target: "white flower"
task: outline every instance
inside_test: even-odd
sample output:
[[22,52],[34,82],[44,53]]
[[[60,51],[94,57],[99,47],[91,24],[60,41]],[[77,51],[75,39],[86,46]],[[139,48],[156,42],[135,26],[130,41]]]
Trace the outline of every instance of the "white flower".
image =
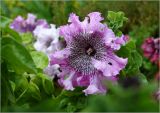
[[59,49],[60,48],[59,39],[59,29],[56,29],[55,25],[53,24],[49,25],[51,26],[50,28],[46,28],[42,26],[37,26],[33,32],[34,36],[36,37],[36,41],[34,45],[34,46],[37,51],[41,51],[47,54],[49,54]]

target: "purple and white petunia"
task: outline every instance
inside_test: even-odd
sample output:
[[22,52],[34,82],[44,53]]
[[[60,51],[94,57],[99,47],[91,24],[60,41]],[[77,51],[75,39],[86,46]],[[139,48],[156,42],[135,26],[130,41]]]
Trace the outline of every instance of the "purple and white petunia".
[[49,54],[61,49],[61,45],[62,46],[59,40],[59,29],[56,29],[55,25],[51,24],[50,26],[52,27],[48,28],[44,28],[43,26],[37,26],[33,32],[34,37],[35,35],[36,41],[35,43],[34,46],[37,51],[41,51],[47,54]]
[[[35,35],[36,41],[34,44],[34,48],[38,51],[44,52],[48,57],[51,53],[55,53],[53,52],[60,50],[65,47],[65,43],[64,41],[60,41],[59,38],[59,28],[55,28],[57,27],[53,24],[51,24],[50,27],[46,28],[42,26],[37,26],[33,32],[34,37]],[[51,66],[49,65],[44,69],[44,73],[45,73],[53,78],[56,76],[58,76],[60,72],[59,67],[59,66],[60,65],[56,64]]]
[[126,66],[127,62],[127,58],[121,58],[117,56],[114,52],[120,49],[120,46],[125,44],[127,42],[123,34],[121,37],[116,37],[114,33],[111,29],[108,28],[106,24],[102,24],[101,22],[103,19],[100,13],[98,12],[93,12],[89,14],[88,13],[88,17],[85,17],[84,21],[79,21],[79,17],[72,13],[69,18],[68,22],[70,22],[71,23],[60,27],[60,36],[63,36],[67,44],[66,48],[65,48],[50,55],[50,65],[52,65],[59,64],[61,71],[59,75],[60,79],[59,80],[60,85],[61,85],[67,90],[73,90],[77,86],[86,87],[86,89],[82,91],[87,95],[88,94],[106,93],[106,88],[102,83],[102,79],[103,81],[109,78],[114,77],[119,74],[120,71]]
[[20,33],[30,32],[34,32],[32,31],[37,27],[35,26],[39,26],[48,27],[47,21],[43,19],[37,19],[39,20],[35,19],[38,18],[34,15],[30,13],[27,15],[27,19],[25,19],[21,16],[16,17],[14,21],[11,23],[10,28],[15,30],[16,31]]

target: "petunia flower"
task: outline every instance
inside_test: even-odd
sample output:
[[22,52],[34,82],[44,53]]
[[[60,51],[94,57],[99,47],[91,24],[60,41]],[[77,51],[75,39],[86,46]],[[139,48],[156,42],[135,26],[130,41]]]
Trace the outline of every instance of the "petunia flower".
[[152,62],[158,64],[160,53],[159,54],[160,50],[160,38],[155,39],[151,37],[152,38],[147,38],[144,42],[141,47],[143,51],[144,56],[150,60]]
[[47,21],[42,19],[37,19],[39,20],[35,19],[38,18],[34,15],[30,13],[27,15],[27,19],[25,20],[24,18],[20,16],[16,17],[14,21],[11,23],[10,28],[15,30],[16,31],[20,33],[30,32],[34,32],[32,31],[37,27],[35,26],[39,26],[48,27]]
[[[34,44],[34,48],[38,51],[44,52],[45,54],[50,55],[50,54],[55,52],[56,51],[60,50],[65,47],[65,43],[64,41],[60,41],[59,38],[59,31],[58,27],[57,30],[54,24],[52,24],[51,23],[50,28],[46,28],[42,26],[37,26],[33,32],[34,37],[35,35],[36,41]],[[51,66],[49,65],[44,69],[44,73],[52,77],[53,79],[56,76],[58,76],[60,72],[59,67],[59,66],[60,65],[56,64]]]
[[34,46],[37,51],[41,51],[47,54],[52,53],[55,51],[60,49],[62,45],[61,44],[59,41],[59,29],[56,29],[55,25],[51,24],[51,27],[49,28],[45,28],[42,26],[37,26],[33,32],[34,36],[36,37],[36,41],[34,45]]
[[85,18],[83,22],[79,21],[79,17],[72,13],[70,16],[68,22],[71,23],[60,27],[60,36],[64,37],[65,40],[67,45],[64,49],[56,52],[50,55],[50,65],[60,64],[59,65],[61,70],[59,82],[66,90],[74,90],[74,88],[78,86],[82,87],[86,87],[86,89],[82,91],[87,95],[89,94],[106,93],[106,87],[101,82],[110,78],[114,77],[119,74],[120,71],[126,66],[127,62],[127,58],[121,58],[117,56],[114,52],[120,49],[120,46],[125,44],[124,36],[123,35],[120,37],[116,37],[114,33],[111,29],[108,28],[106,24],[102,24],[101,22],[103,19],[100,13],[98,12],[93,12],[87,15],[89,16]]

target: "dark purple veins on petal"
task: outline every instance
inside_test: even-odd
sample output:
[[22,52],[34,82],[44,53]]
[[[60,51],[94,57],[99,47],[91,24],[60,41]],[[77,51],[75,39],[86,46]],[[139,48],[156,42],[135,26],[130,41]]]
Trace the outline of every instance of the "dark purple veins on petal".
[[92,58],[99,60],[105,59],[106,49],[105,45],[102,39],[96,35],[90,34],[79,34],[73,38],[73,40],[68,47],[69,47],[71,51],[71,55],[69,57],[69,63],[76,71],[80,72],[85,75],[89,75],[95,73],[96,69],[94,67],[92,63]]

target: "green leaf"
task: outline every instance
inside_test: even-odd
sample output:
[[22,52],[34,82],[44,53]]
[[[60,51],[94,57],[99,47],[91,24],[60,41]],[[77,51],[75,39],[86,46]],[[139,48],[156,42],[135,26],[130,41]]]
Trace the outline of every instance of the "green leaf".
[[24,90],[28,88],[28,83],[29,85],[27,78],[23,75],[13,75],[14,77],[14,83],[16,84],[15,91],[17,94],[18,95],[20,95]]
[[37,75],[33,75],[29,74],[30,77],[32,82],[33,82],[39,87],[42,92],[43,90],[43,94],[44,92],[46,96],[46,93],[48,97],[49,96],[53,95],[54,87],[52,79],[47,75],[46,75],[42,73],[38,73]]
[[1,19],[0,26],[2,28],[3,28],[7,26],[8,24],[9,26],[9,24],[12,20],[4,16],[0,16],[0,21]]
[[152,63],[147,61],[145,58],[143,61],[143,68],[147,70],[151,70],[152,67]]
[[120,31],[117,30],[122,27],[124,22],[126,22],[128,19],[125,17],[123,12],[118,12],[108,11],[107,20],[107,24],[109,27],[110,28],[117,34],[115,35],[120,35]]
[[118,37],[122,36],[123,33],[119,30],[116,31],[116,36],[120,36]]
[[135,41],[132,40],[132,39],[126,44],[126,48],[129,50],[135,50],[136,48]]
[[54,89],[52,80],[48,79],[42,79],[42,84],[44,89],[47,94],[52,94]]
[[134,62],[136,67],[141,67],[142,63],[142,58],[140,54],[136,51],[132,51],[134,52],[131,52],[131,55],[133,59],[133,63]]
[[59,105],[60,107],[61,108],[65,108],[67,105],[69,101],[69,99],[67,98],[65,98],[61,100]]
[[38,77],[40,77],[42,81],[43,82],[41,82],[44,90],[48,95],[52,95],[54,90],[54,87],[52,79],[48,77],[49,76],[41,73],[38,73]]
[[[28,51],[35,51],[34,44],[33,46],[34,40],[33,36],[32,35],[31,37],[29,32],[27,35],[26,33],[25,37],[23,33],[23,37],[21,33],[22,38],[22,42],[24,46],[25,46]],[[28,38],[28,39],[27,40],[27,38]]]
[[10,37],[14,39],[18,42],[22,43],[22,40],[18,32],[17,32],[13,30],[8,27],[6,27],[2,30],[4,30],[5,34],[10,36]]
[[28,44],[32,42],[33,38],[33,37],[32,33],[28,32],[26,33],[21,33],[22,40],[24,44]]
[[67,110],[67,112],[72,112],[76,111],[76,107],[74,106],[70,103],[68,103]]
[[28,91],[30,95],[34,98],[38,100],[42,100],[41,99],[40,91],[38,87],[35,83],[31,82],[29,83],[29,87]]
[[141,83],[145,85],[149,83],[148,82],[145,75],[143,73],[139,73],[138,75],[137,73],[137,76],[141,82]]
[[32,58],[29,53],[24,46],[23,46],[14,40],[15,39],[9,38],[2,38],[2,59],[5,59],[12,67],[16,72],[21,74],[22,73],[27,72],[32,73],[36,73],[36,71],[37,71],[34,63],[32,59]]
[[25,100],[23,100],[25,97],[26,93],[28,89],[29,84],[27,78],[23,75],[15,75],[17,74],[11,76],[14,78],[12,78],[14,83],[15,83],[15,89],[14,94],[15,92],[16,102],[19,103],[20,102],[21,103]]
[[30,53],[32,54],[31,55],[37,67],[38,68],[43,69],[48,66],[48,61],[49,63],[48,58],[43,52],[34,51]]
[[11,103],[15,103],[15,98],[14,93],[12,89],[12,87],[9,81],[9,78],[10,74],[7,67],[6,62],[3,62],[1,65],[1,100],[2,98],[1,102],[1,106],[4,107],[8,107],[8,104]]
[[126,74],[131,75],[132,75],[132,76],[137,74],[138,72],[139,74],[139,68],[141,67],[142,63],[142,58],[140,54],[136,51],[132,51],[130,54],[130,56],[128,58],[128,62],[125,72],[126,70]]
[[125,57],[129,57],[132,50],[135,50],[136,46],[135,47],[135,42],[132,40],[130,40],[126,45],[121,47],[119,51],[117,51],[118,56]]
[[142,63],[142,58],[141,56],[136,50],[135,42],[132,40],[130,40],[126,45],[121,47],[121,49],[117,52],[118,56],[125,58],[128,58],[128,63],[126,67],[123,71],[124,71],[126,75],[134,75],[138,73],[139,73],[139,68],[141,67]]
[[13,92],[15,91],[16,85],[13,81],[9,81]]

